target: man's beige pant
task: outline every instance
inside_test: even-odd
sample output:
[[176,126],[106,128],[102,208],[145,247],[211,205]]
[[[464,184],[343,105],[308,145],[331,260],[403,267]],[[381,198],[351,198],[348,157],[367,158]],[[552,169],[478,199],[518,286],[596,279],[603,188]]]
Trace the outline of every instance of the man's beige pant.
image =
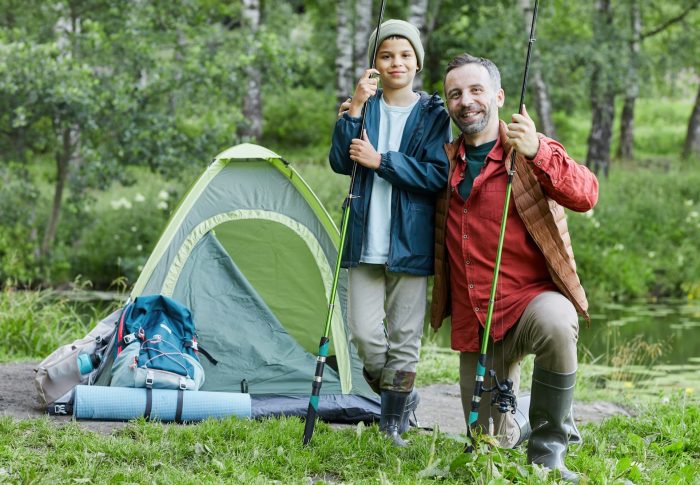
[[[504,339],[495,344],[490,342],[487,352],[486,375],[484,381],[484,387],[493,387],[488,371],[495,368],[499,382],[509,378],[514,382],[513,389],[516,395],[519,389],[520,379],[520,362],[527,354],[535,354],[535,364],[545,370],[558,373],[567,374],[577,370],[578,317],[574,307],[570,301],[558,292],[546,292],[535,297],[527,307],[517,324],[509,330]],[[479,410],[478,425],[499,437],[502,447],[512,447],[519,438],[519,428],[510,412],[501,414],[491,403],[491,393],[483,393]],[[463,411],[467,422],[471,407],[471,401],[474,391],[476,367],[479,353],[463,352],[460,355],[460,388]],[[492,419],[494,428],[489,425]],[[491,322],[493,327],[498,322]]]
[[[372,264],[362,264],[349,270],[348,309],[348,318],[352,341],[355,345],[366,370],[372,378],[380,377],[384,368],[415,373],[418,361],[426,307],[427,277],[387,272],[384,265]],[[380,386],[384,388],[391,387],[390,383],[381,382]]]

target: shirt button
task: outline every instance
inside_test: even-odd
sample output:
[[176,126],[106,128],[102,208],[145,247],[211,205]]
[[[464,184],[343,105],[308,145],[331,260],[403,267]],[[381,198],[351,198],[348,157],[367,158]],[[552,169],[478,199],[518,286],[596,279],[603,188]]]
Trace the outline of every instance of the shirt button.
[[480,308],[479,307],[475,307],[474,310],[475,312],[479,312],[480,310]]
[[460,177],[464,177],[464,172],[460,172]]
[[468,239],[468,235],[466,234],[464,234],[463,237],[463,239],[466,239],[464,240]]
[[537,160],[536,163],[537,166],[541,166],[542,162],[542,160]]
[[468,213],[468,209],[466,208],[464,208],[463,211],[463,213],[466,213],[464,214]]
[[474,288],[474,284],[469,284],[469,288],[472,289]]
[[455,190],[454,186],[453,188],[452,186],[451,191],[454,192]]
[[466,260],[465,263],[466,265],[470,265],[471,261],[470,263],[470,260]]

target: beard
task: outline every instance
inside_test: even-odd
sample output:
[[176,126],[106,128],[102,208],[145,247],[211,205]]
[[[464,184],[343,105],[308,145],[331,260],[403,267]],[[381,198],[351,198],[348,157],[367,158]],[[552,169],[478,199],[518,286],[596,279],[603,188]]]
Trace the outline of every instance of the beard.
[[[493,114],[495,108],[497,108],[495,100],[492,100],[486,108],[476,104],[469,105],[458,110],[456,113],[450,112],[450,115],[453,121],[458,127],[462,133],[469,135],[478,133],[485,129],[489,122]],[[483,116],[472,121],[466,121],[461,117],[468,112],[483,112]]]

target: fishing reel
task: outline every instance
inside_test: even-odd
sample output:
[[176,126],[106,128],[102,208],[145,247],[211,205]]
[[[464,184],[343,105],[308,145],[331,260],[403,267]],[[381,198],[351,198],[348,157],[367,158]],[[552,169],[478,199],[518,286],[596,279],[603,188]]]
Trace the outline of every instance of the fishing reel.
[[498,411],[502,413],[510,412],[515,415],[517,404],[516,396],[513,391],[513,382],[510,378],[506,378],[503,382],[499,382],[496,373],[494,369],[490,369],[489,373],[492,379],[495,384],[492,388],[484,389],[484,392],[491,392],[492,394],[491,404],[497,407]]

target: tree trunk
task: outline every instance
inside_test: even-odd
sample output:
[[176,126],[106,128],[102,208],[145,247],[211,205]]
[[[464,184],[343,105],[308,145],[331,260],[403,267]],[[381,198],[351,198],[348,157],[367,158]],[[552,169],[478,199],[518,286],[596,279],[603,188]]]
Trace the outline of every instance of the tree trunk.
[[372,12],[372,0],[355,0],[355,20],[354,24],[355,28],[354,39],[354,77],[353,82],[356,83],[370,66],[367,53],[374,46],[369,46],[369,36],[376,26],[373,19]]
[[614,103],[615,99],[614,82],[610,71],[613,67],[612,58],[613,47],[608,36],[612,28],[612,12],[609,0],[597,0],[593,20],[593,41],[596,49],[604,51],[595,61],[590,86],[592,118],[590,133],[588,139],[588,152],[585,164],[596,174],[602,170],[606,178],[609,172],[610,158],[610,150],[614,117]]
[[694,108],[688,123],[688,127],[686,139],[684,144],[683,155],[684,158],[689,158],[692,156],[700,157],[700,86],[699,84],[698,91],[695,103]]
[[641,20],[639,5],[637,0],[631,0],[630,9],[631,19],[632,39],[629,44],[630,58],[624,104],[620,121],[620,142],[617,154],[619,158],[623,159],[632,160],[634,155],[633,151],[634,129],[634,118],[635,104],[639,93],[638,68],[640,50]]
[[256,38],[260,23],[260,5],[259,0],[243,0],[243,6],[242,15],[249,37],[247,50],[251,61],[245,70],[247,88],[243,100],[242,112],[248,124],[240,127],[239,133],[241,138],[251,140],[260,140],[262,133],[262,118],[261,85],[261,73],[257,63],[256,49],[257,45]]
[[338,0],[336,4],[336,17],[337,21],[336,38],[336,47],[337,51],[335,63],[336,69],[336,99],[339,104],[353,94],[353,60],[352,37],[348,4],[348,0]]
[[73,155],[73,151],[77,144],[76,133],[71,128],[65,127],[62,133],[62,145],[61,150],[56,152],[55,156],[56,166],[56,179],[51,213],[45,231],[40,254],[42,258],[47,256],[50,252],[55,238],[61,211],[63,194],[69,171],[70,162]]
[[[427,44],[427,16],[429,0],[416,0],[410,4],[408,22],[415,26],[419,30],[421,39],[424,46]],[[423,90],[423,78],[422,73],[418,73],[414,80],[413,86],[415,90]]]
[[[531,63],[529,74],[530,82],[534,95],[534,107],[539,119],[538,131],[543,133],[552,138],[557,138],[554,124],[552,116],[552,107],[547,86],[542,74],[541,63],[541,58],[537,49],[533,47]],[[520,7],[523,13],[524,24],[527,33],[529,34],[531,27],[532,17],[533,11],[530,0],[519,0]]]

